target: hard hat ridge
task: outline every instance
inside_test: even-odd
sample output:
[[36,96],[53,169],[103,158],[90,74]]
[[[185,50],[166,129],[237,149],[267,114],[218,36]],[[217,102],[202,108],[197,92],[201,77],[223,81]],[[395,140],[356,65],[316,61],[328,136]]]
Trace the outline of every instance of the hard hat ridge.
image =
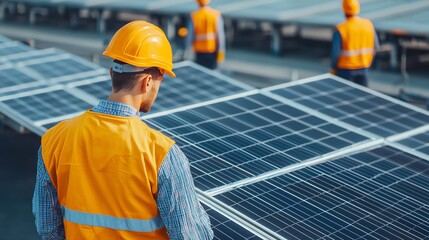
[[172,70],[173,64],[172,48],[167,38],[162,30],[153,24],[143,21],[134,21],[125,25],[118,30],[112,38],[103,55],[137,67],[147,68],[150,67],[157,67],[165,70],[165,71],[169,76],[176,77]]

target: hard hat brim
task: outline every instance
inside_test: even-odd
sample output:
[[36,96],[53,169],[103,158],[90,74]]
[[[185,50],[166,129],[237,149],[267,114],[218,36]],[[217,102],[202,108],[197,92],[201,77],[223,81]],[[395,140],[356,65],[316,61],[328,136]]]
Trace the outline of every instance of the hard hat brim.
[[165,69],[165,73],[171,77],[174,78],[176,77],[175,73],[172,71],[168,71],[170,70]]

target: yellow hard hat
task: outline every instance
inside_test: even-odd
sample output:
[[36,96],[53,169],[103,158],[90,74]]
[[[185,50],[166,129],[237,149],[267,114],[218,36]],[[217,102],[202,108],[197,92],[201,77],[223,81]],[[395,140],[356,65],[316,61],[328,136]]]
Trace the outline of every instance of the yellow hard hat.
[[196,0],[198,4],[199,3],[201,5],[205,5],[209,4],[211,0]]
[[343,10],[346,15],[357,15],[360,11],[360,5],[358,0],[343,0]]
[[162,30],[156,26],[145,21],[132,21],[119,29],[112,38],[109,44],[103,53],[103,55],[123,62],[136,67],[146,68],[151,67],[157,67],[165,70],[165,73],[172,77],[176,77],[172,70],[173,66],[172,48],[166,36]]

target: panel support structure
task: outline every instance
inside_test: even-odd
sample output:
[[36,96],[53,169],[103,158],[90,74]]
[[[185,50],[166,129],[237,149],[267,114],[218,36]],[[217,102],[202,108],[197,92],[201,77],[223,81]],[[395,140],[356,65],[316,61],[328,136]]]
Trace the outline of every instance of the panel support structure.
[[277,56],[281,54],[281,48],[282,48],[281,44],[282,38],[281,29],[281,25],[275,24],[273,24],[272,27],[272,36],[271,49],[273,54]]

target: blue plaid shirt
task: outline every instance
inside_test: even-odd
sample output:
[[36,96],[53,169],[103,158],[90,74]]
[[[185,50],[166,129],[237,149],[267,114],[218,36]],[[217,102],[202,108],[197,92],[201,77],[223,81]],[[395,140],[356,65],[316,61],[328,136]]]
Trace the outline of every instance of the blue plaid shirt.
[[[198,201],[195,191],[188,160],[177,145],[173,145],[160,167],[158,174],[158,194],[157,203],[161,218],[167,229],[170,239],[212,239],[214,235],[210,225],[209,217]],[[62,212],[57,196],[57,192],[50,179],[43,161],[40,148],[38,154],[37,176],[35,189],[33,199],[33,210],[37,231],[42,238],[46,240],[58,240],[65,239],[65,235]],[[140,113],[135,109],[130,106],[115,102],[105,101],[101,101],[92,111],[119,116],[138,117]]]

